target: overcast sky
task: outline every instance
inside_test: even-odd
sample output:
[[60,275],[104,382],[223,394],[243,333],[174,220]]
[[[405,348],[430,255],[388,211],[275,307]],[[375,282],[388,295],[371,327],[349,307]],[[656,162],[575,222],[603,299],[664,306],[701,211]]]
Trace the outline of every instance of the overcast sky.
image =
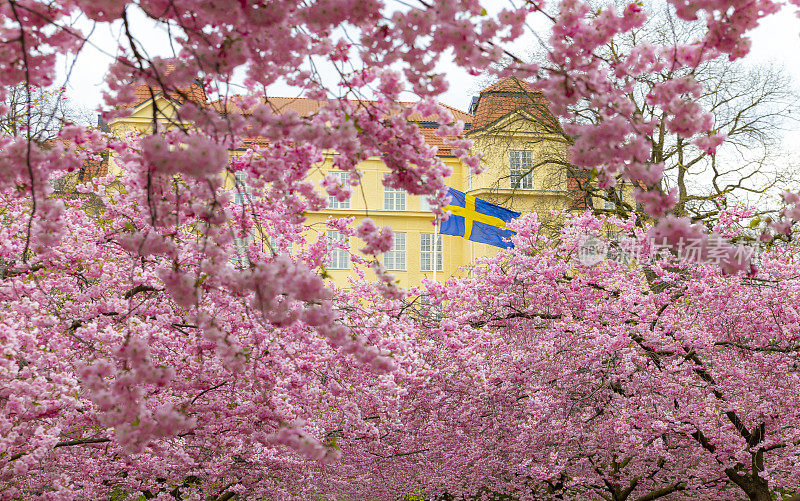
[[[71,69],[67,90],[69,98],[78,106],[94,110],[102,102],[101,93],[104,76],[120,42],[119,26],[98,25],[91,38],[92,43],[86,46]],[[800,85],[800,19],[788,8],[779,13],[766,18],[752,34],[752,50],[747,60],[754,63],[771,62],[782,65],[793,77],[796,84]],[[451,88],[441,99],[446,104],[466,111],[472,97],[486,84],[486,79],[469,75],[452,64],[445,64],[440,67],[448,74]],[[162,29],[156,28],[153,22],[140,15],[133,15],[131,21],[134,30],[151,55],[170,56],[169,42],[166,32]],[[514,46],[514,51],[521,55],[526,55],[525,44],[535,42],[531,35]],[[291,89],[278,86],[270,89],[275,95],[293,95]],[[61,61],[62,76],[70,69],[71,61]]]

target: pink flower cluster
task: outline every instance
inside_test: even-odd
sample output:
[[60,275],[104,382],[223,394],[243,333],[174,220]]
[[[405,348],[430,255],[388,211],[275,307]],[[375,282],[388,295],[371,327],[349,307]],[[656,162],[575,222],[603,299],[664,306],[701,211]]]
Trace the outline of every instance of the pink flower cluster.
[[[537,65],[517,61],[505,43],[517,39],[543,2],[489,14],[478,0],[439,0],[414,6],[371,0],[196,2],[63,0],[51,2],[6,2],[0,8],[5,43],[0,54],[0,98],[16,86],[46,87],[57,79],[56,62],[92,43],[73,23],[81,14],[100,23],[117,23],[127,39],[107,76],[106,119],[130,114],[144,94],[176,105],[166,133],[154,118],[150,135],[115,138],[70,125],[48,142],[37,141],[27,124],[0,142],[0,499],[102,499],[121,495],[197,499],[229,497],[391,499],[403,494],[464,496],[652,498],[667,495],[721,500],[742,497],[741,485],[753,486],[757,500],[798,491],[797,363],[797,263],[776,251],[763,254],[758,271],[734,264],[735,246],[684,219],[669,216],[676,194],[660,189],[665,165],[654,159],[650,137],[657,128],[629,98],[650,75],[678,75],[647,89],[647,105],[664,117],[673,136],[713,155],[724,139],[695,98],[703,91],[691,70],[721,53],[740,58],[748,49],[745,33],[780,5],[774,1],[673,1],[681,19],[702,18],[707,25],[695,42],[673,46],[639,45],[607,58],[602,52],[620,36],[642,27],[648,17],[640,4],[595,8],[581,0],[566,0],[557,5],[547,61]],[[630,220],[599,220],[586,213],[571,220],[556,243],[544,236],[534,216],[515,222],[517,248],[481,263],[470,275],[406,292],[378,261],[368,263],[378,280],[354,280],[346,291],[327,287],[320,273],[331,251],[326,239],[306,239],[306,212],[325,208],[327,195],[344,201],[361,180],[361,162],[379,157],[389,169],[384,185],[427,197],[440,216],[450,170],[409,119],[415,113],[437,120],[443,141],[476,174],[482,159],[448,109],[435,103],[449,87],[438,65],[449,56],[467,72],[539,77],[537,83],[566,124],[572,164],[596,170],[601,188],[628,179],[647,213],[659,219],[649,234],[674,248],[690,238],[701,241],[698,260],[678,266],[666,255],[647,270],[599,267],[576,273],[572,257],[579,237],[616,223],[642,242],[647,235]],[[172,34],[173,58],[149,58],[136,41],[135,9]],[[393,232],[344,218],[327,226],[364,240],[367,255],[389,251]],[[319,106],[299,114],[262,97],[276,82],[301,89]],[[800,217],[799,196],[787,193],[784,213],[761,236],[788,235]],[[220,172],[245,172],[250,193],[246,204],[233,203]],[[326,177],[322,193],[310,177],[329,154],[349,183]],[[88,160],[111,154],[120,175],[87,174]],[[52,182],[68,174],[81,177],[73,193],[54,193]],[[248,96],[229,96],[236,75],[243,75]],[[702,261],[719,251],[730,259],[719,268]],[[363,258],[354,258],[355,272],[367,277]],[[399,101],[410,91],[420,100],[412,105]],[[736,236],[729,219],[719,234]]]
[[375,224],[371,218],[364,218],[359,225],[357,231],[357,236],[367,244],[360,251],[365,254],[379,254],[387,252],[391,248],[394,238],[394,234],[390,226],[385,226],[380,229]]

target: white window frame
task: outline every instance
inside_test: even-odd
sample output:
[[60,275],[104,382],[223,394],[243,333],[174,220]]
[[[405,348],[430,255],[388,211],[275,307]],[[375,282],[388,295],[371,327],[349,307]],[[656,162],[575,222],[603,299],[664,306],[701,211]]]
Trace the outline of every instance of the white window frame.
[[532,167],[533,169],[533,152],[526,150],[509,150],[509,157],[510,188],[515,189],[531,190],[534,189],[533,176]]
[[350,259],[350,255],[349,250],[334,247],[331,244],[338,241],[346,241],[349,249],[349,238],[343,235],[337,230],[328,230],[326,235],[329,245],[330,250],[329,254],[328,269],[349,269]]
[[443,317],[441,306],[432,306],[431,303],[432,302],[430,296],[426,295],[421,295],[418,297],[419,301],[419,306],[418,310],[421,315],[431,320],[436,322],[440,321]]
[[402,271],[406,271],[406,233],[394,233],[394,237],[391,249],[384,254],[384,265],[387,270]]
[[290,241],[287,243],[284,238],[277,238],[274,236],[269,236],[269,243],[272,250],[274,254],[287,254],[291,255],[293,248],[293,243]]
[[[350,199],[339,201],[334,195],[328,195],[328,208],[340,210],[341,209],[350,209]],[[338,178],[339,183],[343,186],[347,186],[349,184],[350,176],[349,172],[332,171],[331,174]]]
[[[421,271],[434,271],[433,266],[434,258],[436,261],[436,271],[443,271],[443,248],[442,235],[431,233],[420,233],[420,267]],[[433,249],[434,237],[438,237],[436,240],[436,250]]]
[[392,188],[388,187],[384,187],[384,210],[401,211],[406,211],[406,194],[405,190]]
[[251,188],[248,187],[247,180],[247,174],[242,171],[236,171],[234,174],[234,202],[237,204],[244,204],[247,200],[251,193]]
[[248,249],[254,238],[252,234],[250,234],[244,237],[234,237],[234,244],[238,257],[234,259],[235,263],[243,267],[250,267],[250,262],[248,253]]

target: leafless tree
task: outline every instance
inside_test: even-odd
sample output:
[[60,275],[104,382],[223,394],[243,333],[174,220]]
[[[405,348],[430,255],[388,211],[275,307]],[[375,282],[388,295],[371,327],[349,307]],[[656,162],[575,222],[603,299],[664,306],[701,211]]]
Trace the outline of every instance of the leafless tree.
[[7,108],[6,113],[0,117],[0,135],[23,135],[29,128],[31,140],[42,143],[56,136],[59,130],[67,123],[74,123],[84,125],[92,125],[93,118],[91,113],[86,110],[73,106],[59,90],[37,88],[33,88],[23,85],[19,85],[10,88],[4,104]]
[[[731,63],[725,56],[703,63],[692,71],[681,68],[646,74],[637,79],[628,95],[642,119],[655,122],[657,126],[649,137],[652,148],[651,163],[664,163],[666,175],[661,190],[678,189],[678,203],[672,212],[678,215],[685,215],[711,226],[715,222],[724,201],[742,201],[755,206],[760,213],[770,213],[778,192],[783,189],[796,189],[800,175],[797,162],[787,155],[783,142],[784,134],[799,124],[791,112],[799,102],[798,92],[789,74],[780,67],[739,62]],[[710,155],[668,130],[666,117],[662,109],[647,105],[646,97],[657,84],[691,73],[704,86],[704,92],[698,102],[714,116],[716,132],[728,136],[715,155]],[[577,197],[575,206],[582,209],[587,203],[600,213],[615,213],[624,217],[637,210],[632,197],[619,195],[629,190],[599,190],[595,174],[570,164],[556,148],[537,148],[542,154],[530,164],[531,171],[559,166],[566,172],[564,176],[546,176],[554,185],[563,186],[566,179],[574,193],[577,186],[587,197]],[[679,20],[668,7],[663,12],[650,16],[644,26],[615,39],[604,47],[600,55],[612,66],[635,46],[644,43],[666,46],[691,43],[695,38],[700,25]],[[528,107],[529,113],[519,113],[517,121],[533,120],[548,137],[560,136],[568,144],[574,142],[551,117],[540,97],[532,93],[527,101],[518,103],[520,108]],[[571,109],[578,123],[598,123],[602,118],[596,109],[583,101]],[[533,51],[531,58],[547,66],[546,47]],[[496,141],[512,145],[511,138],[497,137]]]
[[[649,137],[652,149],[651,163],[664,163],[666,175],[661,188],[665,190],[677,188],[678,202],[673,212],[712,225],[718,215],[723,199],[745,201],[763,211],[769,211],[768,197],[776,194],[777,190],[792,186],[796,181],[794,167],[783,160],[782,136],[787,127],[794,125],[790,112],[798,103],[798,95],[789,74],[777,67],[766,65],[756,66],[741,62],[731,63],[725,56],[706,62],[693,70],[669,69],[657,74],[646,74],[639,78],[629,96],[643,119],[652,121],[658,125]],[[726,135],[727,139],[714,155],[710,155],[668,130],[667,117],[662,110],[648,105],[645,98],[660,82],[690,74],[703,84],[704,92],[698,99],[698,103],[713,114],[717,133]],[[689,43],[696,38],[697,24],[679,21],[669,8],[651,18],[643,27],[607,45],[604,56],[613,62],[638,44],[647,43],[670,46]],[[624,214],[635,208],[621,200],[612,192],[596,194],[613,204],[613,211]],[[596,112],[587,106],[574,110],[584,120],[595,122],[600,119]]]
[[[61,91],[57,89],[32,88],[24,85],[20,85],[10,88],[4,104],[7,108],[6,113],[0,117],[0,134],[11,136],[21,135],[30,137],[32,141],[44,148],[49,148],[61,129],[68,124],[93,125],[93,114],[87,110],[72,105]],[[104,157],[88,159],[79,170],[51,180],[56,196],[91,198],[90,202],[96,206],[100,202],[96,196],[79,194],[74,190],[77,184],[86,181],[93,176],[105,172],[107,159]]]

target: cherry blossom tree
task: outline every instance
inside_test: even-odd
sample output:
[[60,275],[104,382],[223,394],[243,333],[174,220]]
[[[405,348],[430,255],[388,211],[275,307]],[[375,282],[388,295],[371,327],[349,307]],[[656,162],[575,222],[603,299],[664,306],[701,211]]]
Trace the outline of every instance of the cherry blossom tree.
[[[694,43],[676,47],[642,46],[612,67],[596,52],[608,41],[641,25],[646,16],[636,4],[592,10],[580,0],[563,1],[552,21],[550,65],[525,65],[502,47],[521,35],[530,16],[543,15],[543,3],[530,2],[490,15],[477,0],[387,4],[377,0],[249,1],[227,4],[183,1],[10,1],[0,5],[5,43],[0,55],[0,99],[22,85],[26,97],[55,83],[55,61],[93,42],[72,23],[77,16],[119,26],[126,40],[107,76],[106,120],[130,112],[135,81],[165,94],[179,106],[168,128],[154,116],[152,134],[121,139],[77,126],[63,127],[47,149],[38,143],[30,123],[1,138],[0,339],[0,495],[4,498],[309,498],[341,495],[393,498],[403,494],[479,495],[651,497],[683,492],[724,498],[733,491],[759,500],[797,490],[794,413],[794,264],[780,255],[755,268],[720,234],[709,234],[686,218],[665,217],[676,198],[659,190],[661,166],[647,162],[652,122],[634,112],[623,81],[667,64],[690,68],[722,53],[735,60],[747,52],[746,32],[783,4],[772,2],[675,2],[678,16],[705,19],[707,28]],[[437,215],[447,203],[445,181],[450,172],[408,118],[414,113],[437,118],[452,151],[477,173],[481,161],[450,112],[435,101],[447,88],[446,76],[435,71],[443,56],[476,74],[506,56],[515,61],[497,74],[538,79],[558,115],[579,101],[590,102],[603,120],[574,127],[573,159],[611,185],[618,173],[643,187],[635,196],[657,221],[651,236],[674,250],[690,239],[699,243],[697,261],[680,274],[661,268],[658,289],[632,269],[573,270],[562,247],[538,246],[530,219],[518,227],[520,243],[510,262],[502,255],[473,279],[430,286],[426,294],[449,310],[441,320],[406,315],[408,298],[374,258],[390,247],[392,232],[369,221],[331,220],[329,226],[367,242],[355,264],[379,277],[344,291],[325,286],[322,276],[328,245],[304,239],[304,212],[323,207],[323,194],[308,178],[325,151],[335,151],[334,165],[358,183],[360,161],[379,156],[390,170],[383,184],[430,197]],[[710,152],[722,139],[694,97],[703,87],[690,73],[655,85],[649,104],[662,109],[670,131]],[[51,183],[106,152],[122,174],[85,179],[74,188],[102,199],[103,213],[82,211],[82,199],[54,198]],[[307,97],[324,101],[317,114],[278,113],[263,99],[268,86],[279,81],[302,88]],[[149,57],[129,16],[136,8],[172,33],[173,57]],[[787,210],[762,236],[790,235],[800,197],[786,193]],[[252,190],[235,203],[220,174],[246,171]],[[253,232],[264,238],[243,248],[234,242]],[[234,98],[235,73],[244,75],[242,94]],[[411,106],[398,104],[405,91],[420,99]],[[228,151],[248,146],[249,152],[231,161]],[[330,196],[350,188],[326,182]],[[244,113],[218,113],[234,104]],[[281,245],[298,244],[290,257]],[[339,77],[325,80],[323,66]],[[594,223],[572,225],[585,233]]]
[[421,314],[407,303],[380,304],[398,323],[414,318],[418,364],[410,374],[405,366],[392,374],[403,390],[397,415],[370,422],[379,441],[360,442],[361,432],[341,432],[342,460],[362,490],[343,491],[358,498],[377,492],[389,498],[398,484],[410,492],[447,499],[487,495],[491,499],[754,499],[800,499],[796,418],[798,346],[796,249],[773,249],[761,255],[759,273],[750,277],[724,275],[718,266],[689,259],[677,260],[630,221],[612,221],[630,231],[629,250],[656,269],[661,287],[653,287],[638,268],[614,261],[585,266],[577,258],[587,234],[601,239],[602,220],[582,213],[566,224],[559,247],[551,245],[534,217],[517,223],[517,247],[508,255],[485,261],[471,278],[452,280],[445,285],[430,283],[420,292],[448,311],[444,317]]

